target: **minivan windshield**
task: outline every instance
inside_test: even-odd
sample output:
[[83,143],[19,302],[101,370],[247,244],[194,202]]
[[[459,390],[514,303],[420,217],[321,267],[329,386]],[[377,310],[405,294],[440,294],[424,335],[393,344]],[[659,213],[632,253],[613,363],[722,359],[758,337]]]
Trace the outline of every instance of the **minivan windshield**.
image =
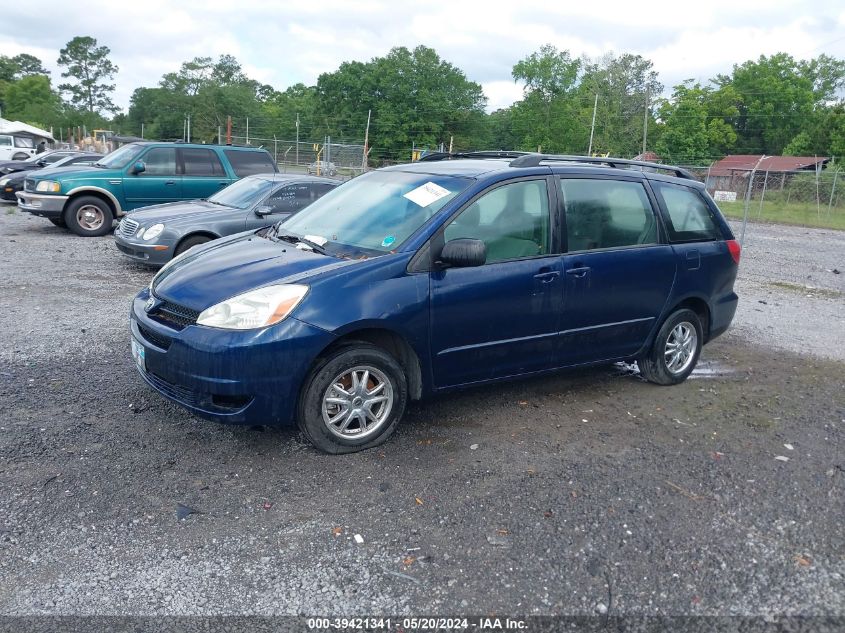
[[280,225],[278,232],[291,232],[315,242],[350,246],[377,254],[392,251],[398,247],[448,202],[469,186],[472,180],[459,177],[395,171],[374,171],[360,176],[334,189]]
[[236,182],[210,197],[207,201],[217,204],[243,209],[247,209],[268,194],[274,185],[274,181],[263,178],[247,177]]
[[113,169],[123,168],[127,165],[144,150],[144,146],[136,144],[128,144],[112,152],[98,161],[95,166]]

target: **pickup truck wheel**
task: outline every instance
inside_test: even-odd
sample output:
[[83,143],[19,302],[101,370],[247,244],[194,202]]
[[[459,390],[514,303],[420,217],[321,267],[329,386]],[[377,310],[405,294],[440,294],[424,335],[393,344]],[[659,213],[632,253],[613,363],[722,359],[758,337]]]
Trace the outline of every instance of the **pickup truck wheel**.
[[374,447],[384,442],[394,431],[403,415],[408,398],[407,383],[402,367],[391,355],[381,348],[364,342],[357,342],[338,349],[316,365],[305,382],[299,402],[297,420],[298,426],[310,442],[321,451],[332,454],[352,453]]
[[199,235],[186,238],[179,244],[174,254],[174,257],[185,252],[198,245],[211,241],[211,237]]
[[663,323],[657,335],[650,351],[637,360],[641,374],[650,382],[662,385],[673,385],[682,382],[691,374],[697,363],[703,343],[703,333],[699,317],[694,311],[687,309],[680,309],[671,314]]
[[70,230],[79,236],[90,237],[105,235],[111,231],[114,217],[113,213],[109,205],[100,198],[92,196],[83,196],[72,199],[68,204],[64,213],[64,220]]
[[67,226],[63,218],[49,218],[49,221],[56,226],[62,228],[66,228]]

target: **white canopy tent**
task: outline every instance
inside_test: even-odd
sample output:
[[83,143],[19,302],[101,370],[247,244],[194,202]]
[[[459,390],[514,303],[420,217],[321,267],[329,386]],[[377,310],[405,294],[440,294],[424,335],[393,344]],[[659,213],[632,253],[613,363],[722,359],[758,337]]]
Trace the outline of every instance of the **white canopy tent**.
[[0,118],[0,134],[4,134],[28,136],[38,140],[44,140],[51,143],[56,141],[50,132],[41,129],[19,121],[11,121]]

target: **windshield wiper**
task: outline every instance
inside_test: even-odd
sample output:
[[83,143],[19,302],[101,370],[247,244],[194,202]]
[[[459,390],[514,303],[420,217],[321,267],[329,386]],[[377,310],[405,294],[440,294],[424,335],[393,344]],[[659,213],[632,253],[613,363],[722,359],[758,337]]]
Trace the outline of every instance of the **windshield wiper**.
[[330,255],[330,253],[322,246],[306,238],[294,234],[284,233],[279,233],[278,229],[276,224],[267,235],[269,237],[296,244],[301,243],[307,246],[316,252],[325,255]]

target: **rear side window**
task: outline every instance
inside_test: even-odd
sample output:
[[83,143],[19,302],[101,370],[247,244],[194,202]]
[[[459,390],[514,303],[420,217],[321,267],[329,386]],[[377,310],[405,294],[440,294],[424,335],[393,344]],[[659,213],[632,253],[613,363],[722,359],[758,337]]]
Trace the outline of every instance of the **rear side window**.
[[249,151],[225,150],[223,151],[230,162],[235,173],[239,177],[263,173],[275,173],[278,171],[269,154],[263,151]]
[[653,244],[657,242],[657,221],[646,192],[642,184],[634,182],[593,179],[561,179],[559,182],[565,206],[568,251],[579,251]]
[[190,149],[186,148],[181,150],[185,176],[225,176],[225,171],[216,153],[210,149],[197,149],[199,148]]
[[710,208],[699,193],[687,187],[652,181],[652,185],[656,194],[663,204],[667,212],[667,226],[670,242],[705,241],[723,239]]
[[14,137],[15,147],[22,148],[33,148],[34,144],[33,139],[26,137]]

